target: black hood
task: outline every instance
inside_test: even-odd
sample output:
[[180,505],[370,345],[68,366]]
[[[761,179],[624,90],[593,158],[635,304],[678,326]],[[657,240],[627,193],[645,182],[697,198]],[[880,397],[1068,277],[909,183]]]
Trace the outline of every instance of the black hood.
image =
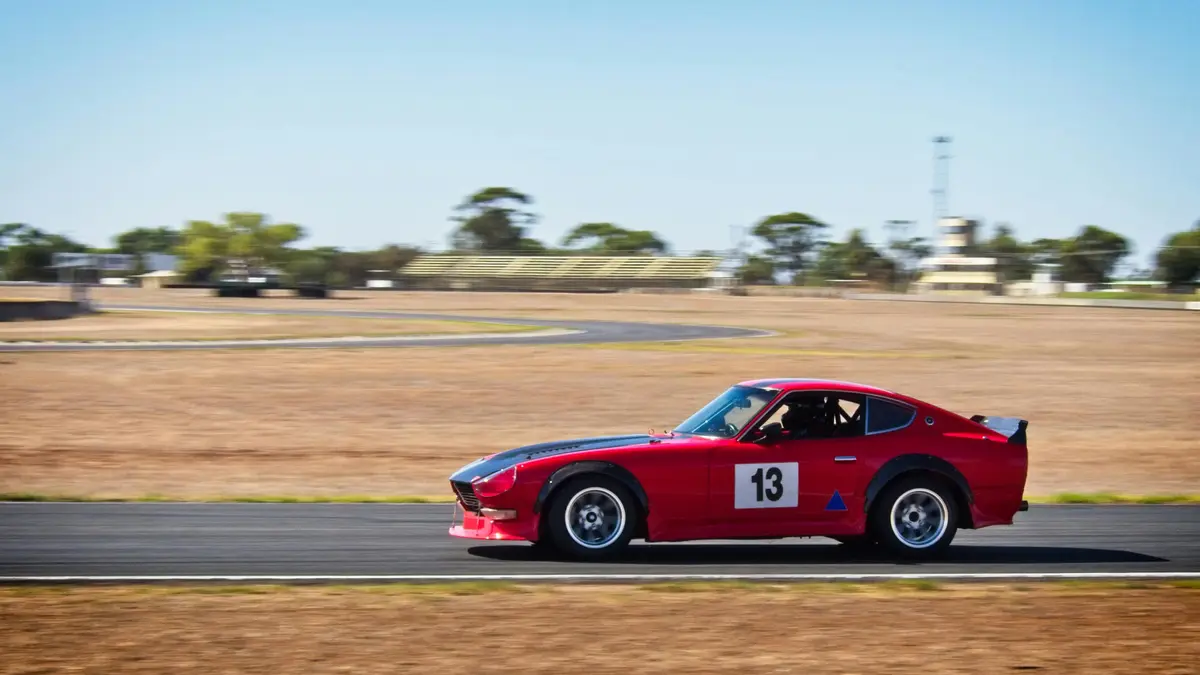
[[647,443],[652,437],[643,433],[635,435],[605,436],[548,442],[524,446],[501,452],[485,460],[481,460],[463,467],[450,477],[451,481],[470,482],[476,478],[486,476],[528,460],[549,456],[585,451],[620,447]]

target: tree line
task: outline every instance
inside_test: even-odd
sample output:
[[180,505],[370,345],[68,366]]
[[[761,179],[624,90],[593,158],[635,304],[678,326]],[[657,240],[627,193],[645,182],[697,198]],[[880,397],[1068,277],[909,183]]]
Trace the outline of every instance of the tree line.
[[[230,260],[248,261],[253,266],[278,270],[295,282],[322,283],[334,286],[361,286],[371,274],[392,275],[422,252],[417,247],[391,243],[374,250],[356,251],[326,246],[304,248],[296,245],[309,234],[300,224],[272,221],[263,213],[231,212],[220,222],[191,220],[179,227],[138,227],[115,236],[111,247],[97,248],[21,223],[0,224],[0,269],[8,280],[54,281],[57,273],[49,267],[55,252],[125,253],[140,256],[156,252],[180,256],[180,271],[189,282],[210,281],[226,270]],[[919,262],[935,251],[927,238],[908,235],[908,221],[889,221],[889,235],[881,246],[870,243],[861,227],[850,230],[843,241],[829,240],[830,224],[802,211],[766,215],[748,228],[756,251],[745,256],[737,274],[747,284],[795,283],[817,284],[846,279],[861,279],[889,287],[903,287],[919,273]],[[536,239],[529,233],[540,217],[532,211],[533,197],[510,187],[486,187],[468,196],[453,208],[449,252],[518,255],[658,255],[672,253],[669,244],[653,231],[630,229],[605,221],[578,223],[555,245]],[[1029,279],[1038,263],[1058,264],[1063,280],[1090,283],[1109,281],[1133,248],[1127,237],[1095,225],[1085,225],[1069,238],[1020,241],[1011,225],[999,223],[966,254],[997,258],[1000,275],[1006,281]],[[1153,258],[1154,269],[1138,271],[1134,276],[1159,279],[1174,285],[1188,285],[1200,275],[1200,219],[1190,229],[1172,234]],[[715,255],[705,250],[693,255]]]

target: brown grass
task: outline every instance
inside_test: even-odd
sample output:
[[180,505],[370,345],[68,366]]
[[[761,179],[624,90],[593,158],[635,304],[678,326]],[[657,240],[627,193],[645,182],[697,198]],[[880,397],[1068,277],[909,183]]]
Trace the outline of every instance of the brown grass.
[[1024,588],[996,586],[906,590],[785,586],[670,592],[633,587],[514,588],[486,593],[415,592],[405,588],[143,589],[1,590],[0,674],[60,672],[98,673],[441,673],[784,673],[788,672],[923,673],[1008,673],[1020,671],[1093,674],[1193,673],[1200,660],[1200,591],[1182,588],[1109,589],[1069,588],[1050,585]]
[[1200,316],[1185,312],[896,303],[814,299],[669,296],[355,292],[332,300],[210,298],[199,292],[104,289],[96,294],[110,302],[227,307],[380,308],[487,316],[614,319],[750,326],[784,331],[781,337],[679,344],[566,347],[512,346],[367,350],[0,355],[0,491],[135,496],[151,493],[200,497],[220,495],[446,494],[446,475],[481,454],[525,443],[564,437],[669,428],[731,382],[761,376],[813,376],[865,381],[919,396],[959,412],[1022,416],[1030,420],[1031,468],[1028,494],[1107,491],[1132,494],[1193,492],[1200,481],[1200,462],[1195,462],[1195,411],[1200,403],[1200,363],[1195,352]]
[[483,322],[379,319],[308,316],[278,316],[225,313],[196,313],[112,311],[53,321],[28,321],[0,323],[0,341],[198,340],[270,339],[310,337],[359,336],[402,336],[477,333],[496,333],[529,330],[525,327]]

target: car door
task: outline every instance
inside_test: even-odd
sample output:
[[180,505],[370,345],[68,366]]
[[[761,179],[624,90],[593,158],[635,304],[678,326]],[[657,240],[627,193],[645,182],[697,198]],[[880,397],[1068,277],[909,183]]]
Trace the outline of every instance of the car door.
[[[849,423],[837,432],[846,435],[820,434],[796,437],[785,436],[751,442],[743,440],[715,447],[710,460],[710,513],[714,526],[729,531],[724,536],[782,536],[820,533],[824,531],[840,531],[842,524],[853,521],[861,511],[862,503],[860,467],[857,456],[863,441],[860,425]],[[850,420],[857,405],[851,397],[842,398],[837,392],[799,392],[794,396],[788,396],[755,427],[760,429],[776,423],[785,409],[802,396],[818,396],[834,400],[834,405],[850,406]],[[750,429],[747,438],[754,437]]]
[[774,536],[779,529],[791,529],[800,521],[800,463],[792,450],[777,442],[765,441],[761,443],[731,442],[714,447],[710,455],[709,517],[717,537],[755,536]]

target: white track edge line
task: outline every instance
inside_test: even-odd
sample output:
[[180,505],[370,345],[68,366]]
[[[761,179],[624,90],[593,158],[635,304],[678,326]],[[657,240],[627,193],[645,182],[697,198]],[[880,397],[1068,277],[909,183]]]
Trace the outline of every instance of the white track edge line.
[[870,581],[917,580],[1106,579],[1200,579],[1200,572],[995,572],[991,573],[841,573],[819,574],[555,574],[369,575],[74,575],[0,576],[0,583],[23,582],[187,582],[195,581],[296,582],[381,581],[386,582],[419,581],[698,581],[744,580],[779,581]]

